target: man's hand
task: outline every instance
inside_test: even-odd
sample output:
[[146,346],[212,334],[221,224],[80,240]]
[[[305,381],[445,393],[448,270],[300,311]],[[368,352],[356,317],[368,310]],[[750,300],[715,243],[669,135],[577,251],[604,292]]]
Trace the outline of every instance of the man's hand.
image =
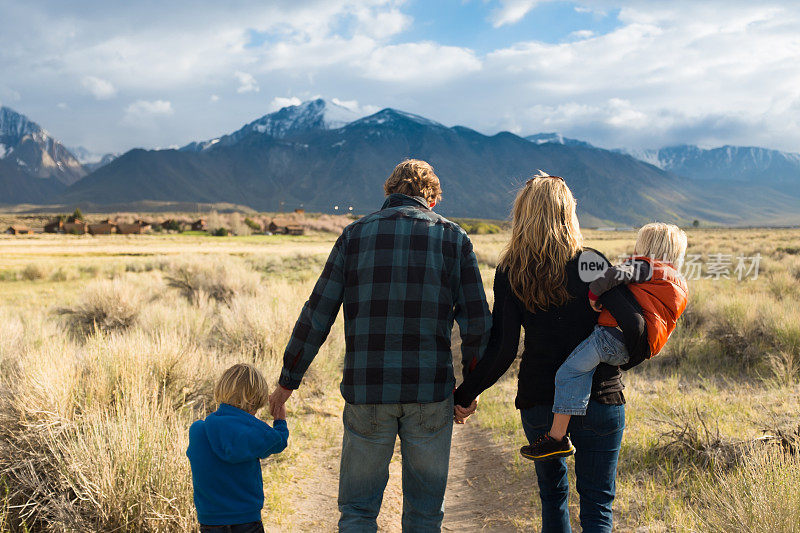
[[274,420],[286,420],[286,409],[285,404],[281,404],[274,412],[273,416]]
[[472,415],[476,411],[478,403],[478,398],[476,398],[470,405],[467,409],[459,405],[454,405],[454,417],[455,423],[460,424],[464,424],[467,418]]
[[598,300],[591,300],[590,298],[590,304],[593,310],[600,313],[603,307]]
[[[293,391],[278,385],[275,388],[272,394],[270,394],[269,399],[270,413],[274,419],[278,419],[285,418],[285,403],[291,395]],[[282,414],[282,416],[278,415]]]

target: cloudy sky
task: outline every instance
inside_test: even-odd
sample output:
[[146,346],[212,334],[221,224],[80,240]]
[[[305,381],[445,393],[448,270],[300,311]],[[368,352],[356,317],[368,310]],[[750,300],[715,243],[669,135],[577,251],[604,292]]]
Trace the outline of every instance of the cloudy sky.
[[756,145],[800,152],[800,2],[690,1],[398,0],[233,0],[227,2],[140,0],[130,2],[38,0],[34,1],[0,0],[0,102],[29,116],[71,147],[81,145],[97,152],[123,151],[135,146],[166,147],[219,136],[283,105],[319,96],[340,101],[365,112],[389,106],[416,113],[449,125],[466,125],[489,135],[505,129],[520,134],[555,131],[605,147],[657,147],[675,143]]

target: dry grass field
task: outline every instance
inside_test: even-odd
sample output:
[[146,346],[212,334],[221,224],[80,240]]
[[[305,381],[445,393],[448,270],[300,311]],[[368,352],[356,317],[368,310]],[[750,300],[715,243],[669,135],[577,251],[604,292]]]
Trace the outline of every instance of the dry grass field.
[[[189,424],[214,409],[210,392],[220,372],[235,361],[252,361],[273,381],[277,378],[283,348],[336,235],[315,232],[304,236],[205,237],[184,235],[83,237],[60,235],[0,238],[0,531],[193,531],[196,526],[186,449]],[[626,375],[627,425],[620,461],[615,509],[619,531],[800,531],[800,458],[797,454],[800,390],[800,230],[690,230],[690,250],[705,266],[721,264],[714,254],[731,254],[730,278],[691,280],[692,301],[664,353]],[[337,391],[344,343],[340,320],[312,366],[301,388],[289,402],[290,445],[286,452],[264,461],[265,521],[275,531],[333,531],[337,518],[335,501],[343,401]],[[538,502],[532,465],[516,453],[524,439],[513,403],[515,380],[512,370],[498,385],[483,395],[477,416],[456,430],[445,521],[446,531],[530,531],[538,526]],[[507,236],[502,234],[473,236],[490,299],[495,262]],[[587,244],[614,258],[632,248],[633,232],[587,232]],[[395,460],[380,522],[382,531],[399,531],[399,467]],[[739,256],[760,256],[758,278],[739,281],[734,270]],[[573,517],[577,517],[577,495],[573,492]]]

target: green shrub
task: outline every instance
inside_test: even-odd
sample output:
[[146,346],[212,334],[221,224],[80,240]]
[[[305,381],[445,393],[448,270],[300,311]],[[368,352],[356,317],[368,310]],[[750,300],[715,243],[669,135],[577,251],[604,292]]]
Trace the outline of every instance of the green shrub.
[[491,234],[496,234],[502,231],[501,227],[495,224],[478,220],[479,221],[469,220],[460,220],[456,223],[468,234],[476,234],[480,235]]
[[160,226],[163,231],[174,231],[179,232],[182,228],[180,223],[174,220],[168,220],[163,222]]
[[258,223],[252,220],[252,219],[248,217],[244,219],[244,223],[250,228],[254,231],[259,232],[263,231],[263,230],[262,226]]
[[472,228],[474,234],[484,235],[485,234],[495,234],[500,233],[501,229],[500,227],[494,224],[480,222]]

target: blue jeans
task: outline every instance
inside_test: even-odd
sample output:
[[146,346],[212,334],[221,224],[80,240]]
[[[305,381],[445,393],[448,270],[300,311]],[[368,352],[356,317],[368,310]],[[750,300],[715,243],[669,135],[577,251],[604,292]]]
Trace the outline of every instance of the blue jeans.
[[345,405],[343,417],[344,431],[338,502],[341,515],[339,526],[340,532],[377,532],[377,520],[389,474],[389,464],[393,454],[395,442],[398,435],[401,441],[403,502],[402,531],[407,532],[440,532],[444,511],[444,498],[448,473],[453,421],[453,396],[443,401],[431,403]]
[[[575,416],[570,420],[569,429],[573,443],[576,449],[575,458],[576,487],[580,498],[580,522],[584,533],[611,533],[613,524],[612,505],[615,495],[616,468],[625,424],[625,405],[606,405],[590,400],[585,416]],[[547,461],[534,462],[542,505],[542,533],[567,533],[571,531],[568,507],[568,497],[569,489],[566,460],[561,458]],[[550,406],[542,405],[521,410],[523,428],[527,438],[531,443],[550,429],[553,418]]]
[[585,415],[591,391],[593,376],[596,368],[601,362],[616,366],[623,365],[630,360],[625,343],[612,332],[610,327],[596,326],[592,333],[572,352],[558,370],[555,379],[555,395],[553,407],[553,412],[572,415]]
[[200,525],[200,533],[264,533],[264,528],[262,522],[252,522],[243,524],[212,526]]

